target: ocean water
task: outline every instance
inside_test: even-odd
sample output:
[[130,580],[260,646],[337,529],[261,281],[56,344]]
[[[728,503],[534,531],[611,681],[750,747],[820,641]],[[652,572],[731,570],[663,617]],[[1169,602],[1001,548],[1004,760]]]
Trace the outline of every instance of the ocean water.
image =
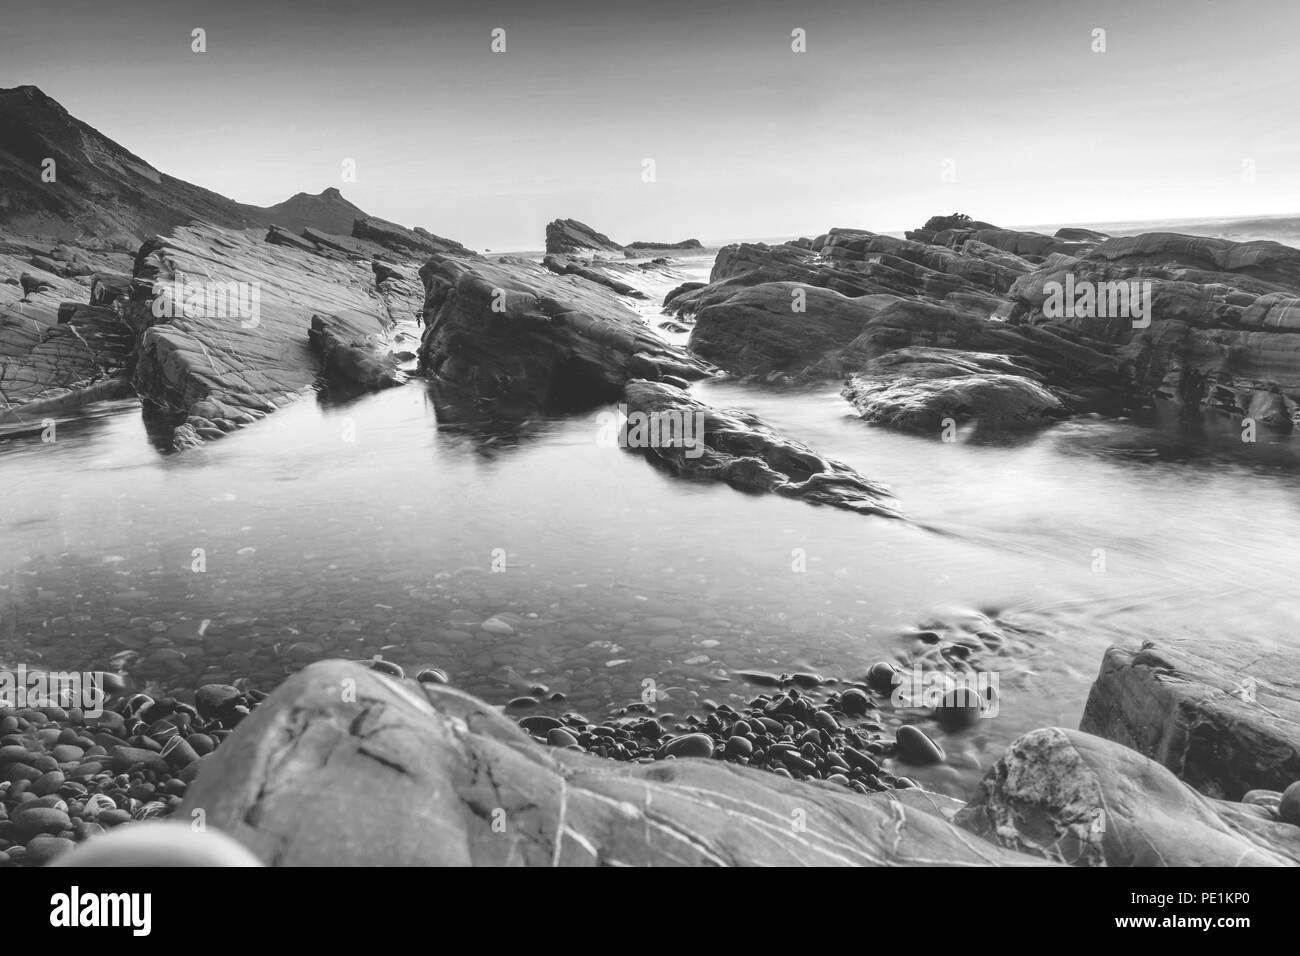
[[1245,445],[1231,422],[1182,422],[1168,409],[1134,421],[1075,420],[1008,444],[952,444],[880,430],[856,420],[834,384],[783,390],[717,380],[694,388],[707,403],[757,412],[778,429],[890,486],[909,521],[892,521],[674,479],[631,452],[598,443],[600,410],[537,419],[509,432],[453,426],[422,382],[340,404],[312,398],[198,451],[166,456],[153,447],[136,401],[104,402],[70,414],[51,445],[32,435],[0,442],[0,663],[67,669],[122,668],[144,686],[185,687],[244,676],[267,688],[314,658],[383,656],[411,670],[437,665],[459,686],[499,705],[539,684],[568,698],[550,707],[598,718],[656,688],[661,712],[698,713],[705,700],[742,704],[758,691],[740,671],[811,672],[840,681],[860,679],[872,662],[915,653],[920,631],[998,630],[1011,650],[992,661],[1001,686],[998,715],[944,741],[951,765],[912,775],[960,796],[1013,737],[1038,725],[1075,725],[1107,644],[1168,636],[1223,637],[1295,645],[1300,607],[1291,594],[1300,573],[1300,442],[1275,434]]

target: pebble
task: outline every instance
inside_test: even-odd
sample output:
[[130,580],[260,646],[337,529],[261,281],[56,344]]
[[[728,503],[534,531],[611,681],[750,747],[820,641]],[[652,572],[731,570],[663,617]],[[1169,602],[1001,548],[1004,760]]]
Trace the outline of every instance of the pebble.
[[899,758],[914,765],[927,765],[941,763],[945,760],[945,754],[942,748],[931,738],[918,728],[912,725],[903,725],[896,730],[896,744]]
[[693,733],[677,737],[669,741],[664,747],[665,755],[679,758],[696,757],[708,758],[713,756],[714,748],[714,741],[705,733]]
[[892,695],[895,684],[895,676],[899,670],[894,663],[886,661],[881,661],[872,665],[868,672],[866,682],[876,693],[883,695]]
[[870,699],[865,692],[857,688],[851,688],[844,691],[840,698],[840,705],[845,714],[849,716],[860,716],[866,713],[871,705]]
[[935,718],[945,731],[954,732],[972,727],[978,723],[983,714],[984,702],[978,691],[973,688],[958,688],[947,692],[934,712]]

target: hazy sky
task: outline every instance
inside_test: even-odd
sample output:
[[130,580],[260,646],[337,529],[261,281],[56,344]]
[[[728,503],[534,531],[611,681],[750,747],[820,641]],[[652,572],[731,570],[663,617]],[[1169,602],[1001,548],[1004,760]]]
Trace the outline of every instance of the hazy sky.
[[[901,0],[894,2],[655,0],[636,2],[386,2],[313,4],[294,0],[75,2],[6,0],[0,35],[0,87],[35,83],[74,114],[168,173],[260,206],[334,185],[366,211],[484,248],[539,248],[546,221],[561,216],[583,219],[621,241],[816,234],[835,224],[895,231],[954,210],[1006,225],[1300,212],[1300,0]],[[207,30],[207,53],[191,52],[193,28]],[[490,31],[506,30],[506,53],[492,53]],[[791,30],[806,30],[807,53],[793,53]],[[1105,28],[1106,53],[1093,53],[1093,28]],[[341,181],[344,159],[356,160],[356,182]],[[654,159],[656,182],[643,182],[645,159]]]

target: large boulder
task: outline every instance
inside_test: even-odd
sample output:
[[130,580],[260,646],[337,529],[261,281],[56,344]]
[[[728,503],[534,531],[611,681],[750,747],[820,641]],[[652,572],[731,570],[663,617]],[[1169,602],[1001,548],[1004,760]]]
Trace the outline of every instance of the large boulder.
[[[862,513],[899,517],[888,488],[868,479],[843,462],[825,458],[803,444],[781,437],[758,417],[739,411],[719,411],[690,397],[684,390],[669,384],[637,380],[629,383],[626,392],[628,419],[639,416],[632,426],[642,428],[641,437],[628,436],[626,442],[675,474],[697,479],[719,480],[745,491],[773,493]],[[659,441],[644,441],[644,435],[660,435]],[[662,440],[665,435],[673,436],[673,441]]]
[[1121,745],[1085,733],[1058,728],[1035,730],[1016,739],[983,779],[973,800],[956,816],[957,823],[1006,848],[1078,866],[1300,866],[1300,827],[1277,821],[1265,808],[1209,799],[1183,783],[1161,765]]
[[633,311],[609,291],[578,276],[557,276],[529,261],[507,258],[491,262],[435,255],[419,270],[426,292],[424,311],[426,326],[421,345],[421,365],[440,385],[465,391],[484,399],[495,399],[532,408],[579,409],[618,399],[630,378],[667,375],[699,380],[708,374],[707,367],[681,349],[664,341]]
[[960,427],[973,422],[975,436],[1033,429],[1065,416],[1066,408],[1059,396],[1039,381],[1037,375],[1002,355],[933,348],[902,348],[871,360],[861,374],[854,376],[841,392],[865,421],[908,431],[937,434],[950,422]]
[[749,376],[760,376],[778,372],[799,377],[810,373],[835,374],[838,370],[834,357],[859,336],[870,320],[899,300],[893,295],[875,295],[852,298],[835,291],[795,282],[776,281],[739,289],[723,301],[703,307],[699,312],[689,341],[692,351],[729,372]]
[[545,252],[549,254],[565,255],[624,254],[624,247],[586,224],[574,219],[556,219],[546,225]]
[[615,762],[537,744],[498,710],[451,687],[402,681],[352,663],[329,661],[311,665],[282,684],[205,763],[178,813],[186,821],[201,810],[208,826],[231,835],[267,865],[390,866],[413,865],[676,865],[1030,865],[1044,861],[971,838],[944,818],[945,801],[919,791],[858,795],[832,784],[796,782],[759,770],[696,758],[641,764]]
[[1280,791],[1300,779],[1300,666],[1294,653],[1240,642],[1163,640],[1134,647],[1113,646],[1107,650],[1099,674],[1090,691],[1080,727],[1084,731],[1114,740],[1154,759],[1202,793],[1234,800],[1255,789]]

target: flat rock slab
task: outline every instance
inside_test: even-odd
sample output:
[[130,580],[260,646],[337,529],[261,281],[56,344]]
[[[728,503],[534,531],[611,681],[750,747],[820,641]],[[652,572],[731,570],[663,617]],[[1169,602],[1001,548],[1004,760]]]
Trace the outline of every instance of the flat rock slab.
[[638,449],[679,476],[703,480],[719,480],[745,491],[771,493],[866,514],[902,517],[893,504],[893,495],[885,486],[866,478],[846,463],[823,457],[804,444],[782,437],[758,417],[741,411],[720,411],[692,398],[685,390],[669,384],[636,380],[629,383],[626,390],[629,430],[624,439],[627,446]]
[[179,812],[184,820],[201,808],[209,825],[236,838],[265,863],[276,865],[612,865],[1035,865],[1045,861],[988,844],[947,821],[951,801],[923,794],[861,796],[828,784],[808,784],[721,762],[691,759],[642,764],[620,763],[538,745],[497,709],[452,688],[394,679],[355,663],[328,661],[313,664],[283,683],[206,762]]
[[246,306],[257,296],[256,317],[250,309],[207,307],[161,318],[154,315],[149,299],[133,302],[127,312],[140,337],[135,383],[140,394],[185,420],[176,429],[175,444],[182,446],[218,436],[254,421],[297,399],[313,385],[321,371],[321,360],[309,346],[309,331],[318,317],[329,330],[332,342],[362,351],[381,351],[395,311],[413,316],[419,308],[418,299],[396,309],[377,285],[370,261],[322,257],[306,250],[264,242],[264,233],[238,232],[198,223],[146,243],[137,257],[135,272],[138,281],[153,281],[155,290],[167,288],[179,278],[212,288],[236,286]]
[[1007,848],[1037,854],[1053,861],[1085,866],[1300,866],[1300,827],[1277,821],[1263,808],[1210,799],[1192,789],[1159,764],[1119,744],[1078,731],[1048,728],[1033,731],[1015,740],[982,781],[974,799],[956,818],[961,825]]
[[1154,759],[1195,788],[1208,795],[1236,800],[1254,788],[1279,791],[1300,779],[1300,663],[1293,653],[1235,641],[1172,641],[1144,642],[1140,648],[1113,646],[1108,649],[1086,705],[1079,729],[1119,742]]

